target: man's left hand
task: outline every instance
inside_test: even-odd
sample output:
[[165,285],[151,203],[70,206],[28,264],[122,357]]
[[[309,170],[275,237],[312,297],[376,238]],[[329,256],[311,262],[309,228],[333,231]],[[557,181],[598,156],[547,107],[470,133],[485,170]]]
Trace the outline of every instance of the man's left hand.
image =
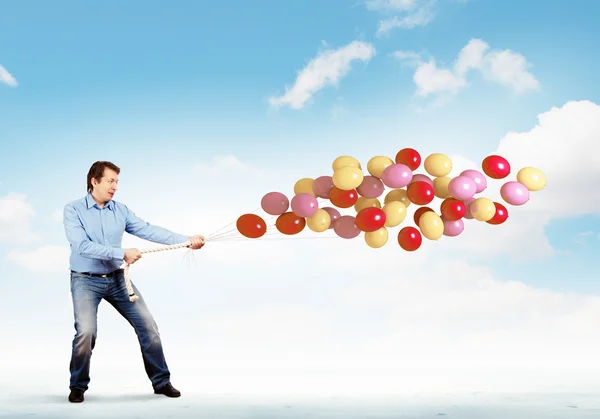
[[205,240],[204,236],[200,235],[191,236],[189,240],[190,244],[189,248],[195,250],[201,249],[204,245],[205,244]]

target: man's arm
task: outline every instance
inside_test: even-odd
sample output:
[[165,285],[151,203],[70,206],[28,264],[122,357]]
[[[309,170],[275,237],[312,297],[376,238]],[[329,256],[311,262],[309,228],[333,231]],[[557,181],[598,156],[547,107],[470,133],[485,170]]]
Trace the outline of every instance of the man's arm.
[[115,248],[98,244],[89,240],[76,212],[72,205],[69,204],[65,206],[63,216],[63,222],[67,239],[71,245],[81,256],[92,259],[107,260],[117,259],[119,260],[124,259],[125,250],[120,248]]
[[149,223],[137,216],[129,208],[125,206],[126,216],[126,226],[125,231],[140,238],[157,243],[168,245],[183,243],[187,242],[190,238],[190,236],[182,235],[171,231],[162,227],[156,226]]

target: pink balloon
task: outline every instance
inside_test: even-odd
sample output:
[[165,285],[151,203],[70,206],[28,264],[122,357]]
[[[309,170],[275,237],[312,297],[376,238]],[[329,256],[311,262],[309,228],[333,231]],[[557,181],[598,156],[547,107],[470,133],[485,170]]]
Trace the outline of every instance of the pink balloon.
[[261,200],[261,208],[267,213],[271,215],[280,215],[287,211],[289,207],[289,201],[287,197],[283,194],[279,192],[270,192],[265,194]]
[[312,188],[317,197],[323,198],[329,200],[330,192],[334,185],[332,181],[332,176],[320,176],[313,181]]
[[460,220],[451,221],[447,220],[443,220],[444,229],[443,233],[444,235],[449,237],[453,237],[457,236],[463,232],[464,228],[464,223],[462,219],[458,219]]
[[477,187],[476,183],[472,178],[468,176],[464,176],[460,175],[449,182],[448,186],[448,190],[451,195],[456,199],[463,200],[471,198],[475,195]]
[[392,164],[385,168],[382,174],[382,180],[384,184],[390,188],[402,188],[406,186],[411,182],[413,175],[412,170],[407,166],[403,164]]
[[357,191],[361,196],[368,198],[377,198],[383,194],[385,187],[383,183],[379,178],[369,175],[364,176],[362,183],[358,186]]
[[334,224],[334,230],[337,235],[342,238],[347,239],[351,239],[357,237],[361,232],[355,224],[355,216],[345,215],[339,218]]
[[476,170],[471,169],[463,171],[460,175],[461,176],[467,176],[474,180],[476,185],[476,193],[480,193],[486,189],[487,187],[487,181],[485,175],[478,171]]
[[528,189],[522,184],[518,182],[514,181],[509,181],[502,185],[500,192],[502,199],[506,202],[511,205],[517,206],[522,205],[528,202],[530,198],[530,193]]
[[315,214],[318,209],[318,202],[315,197],[310,194],[306,193],[299,193],[294,196],[291,201],[291,208],[294,214],[301,217],[309,217]]
[[331,220],[330,223],[329,229],[333,229],[335,223],[341,216],[340,212],[336,209],[332,207],[323,207],[322,209],[326,211],[329,215]]
[[432,179],[427,176],[423,174],[414,174],[410,183],[411,184],[418,181],[423,181],[427,183],[432,186],[433,186],[433,182]]
[[465,214],[463,218],[468,219],[474,219],[470,211],[470,206],[475,200],[475,198],[469,198],[471,199],[463,200],[466,208],[466,210]]

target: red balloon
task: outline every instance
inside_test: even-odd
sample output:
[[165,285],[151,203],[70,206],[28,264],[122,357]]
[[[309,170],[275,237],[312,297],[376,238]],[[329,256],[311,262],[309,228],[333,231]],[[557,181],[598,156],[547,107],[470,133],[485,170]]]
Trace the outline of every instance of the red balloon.
[[420,218],[424,213],[429,211],[433,211],[433,209],[428,207],[421,207],[417,209],[414,214],[414,221],[417,226],[418,228],[419,226],[419,222]]
[[422,242],[422,236],[420,232],[415,227],[408,226],[401,229],[398,234],[398,240],[400,247],[406,251],[415,251],[421,246]]
[[485,158],[482,162],[482,168],[485,174],[489,177],[495,179],[502,179],[506,177],[510,174],[511,168],[509,162],[504,158],[500,156],[496,155],[490,155]]
[[358,198],[358,194],[355,189],[347,190],[342,190],[334,186],[331,190],[329,199],[332,204],[340,208],[348,208],[353,206],[357,202]]
[[506,207],[500,203],[496,202],[494,202],[494,203],[496,210],[495,214],[493,218],[487,221],[487,223],[495,225],[498,225],[504,223],[508,218],[508,212]]
[[375,207],[369,207],[365,208],[358,212],[355,218],[355,224],[358,228],[360,230],[364,232],[373,232],[379,229],[385,225],[386,218],[386,214],[382,209]]
[[466,213],[466,206],[464,202],[454,198],[447,198],[441,203],[440,207],[440,211],[445,220],[450,221],[456,221],[462,218]]
[[278,231],[284,234],[288,235],[292,235],[300,233],[304,229],[306,225],[306,219],[303,217],[301,217],[292,212],[287,212],[280,215],[276,220],[276,227]]
[[244,236],[248,238],[258,238],[262,236],[266,233],[267,227],[265,221],[259,216],[255,214],[244,214],[237,219],[236,226],[239,232]]
[[419,153],[415,150],[411,148],[404,148],[399,151],[396,156],[395,159],[396,164],[403,164],[409,167],[413,172],[420,166],[421,162],[421,157]]
[[411,183],[407,187],[407,195],[408,199],[416,205],[426,205],[430,203],[434,198],[434,190],[433,186],[428,183],[424,181],[419,181]]

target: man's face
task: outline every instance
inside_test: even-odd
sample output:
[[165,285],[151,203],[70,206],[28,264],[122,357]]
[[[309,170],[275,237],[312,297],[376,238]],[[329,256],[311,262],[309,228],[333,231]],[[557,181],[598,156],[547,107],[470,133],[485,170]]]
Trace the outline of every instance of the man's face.
[[114,171],[105,167],[103,176],[99,182],[92,178],[92,184],[94,187],[94,194],[96,197],[98,199],[105,202],[112,200],[117,189],[118,179],[118,174]]

